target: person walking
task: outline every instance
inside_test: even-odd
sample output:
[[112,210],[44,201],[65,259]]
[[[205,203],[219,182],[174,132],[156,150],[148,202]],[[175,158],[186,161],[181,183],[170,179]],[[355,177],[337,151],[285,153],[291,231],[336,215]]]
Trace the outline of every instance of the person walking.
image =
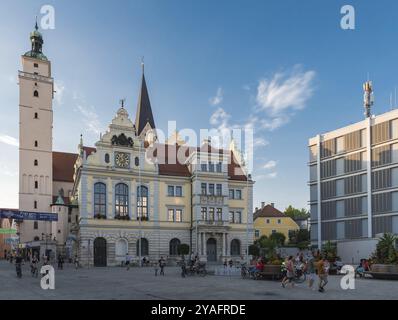
[[323,293],[325,290],[324,288],[328,282],[328,278],[329,264],[327,259],[325,255],[317,264],[317,268],[319,280],[319,286],[318,291]]
[[129,270],[130,268],[130,255],[129,257],[128,253],[126,253],[125,263],[126,267],[126,270]]
[[75,269],[77,270],[79,266],[79,260],[77,255],[75,255],[74,261]]
[[153,263],[153,264],[154,269],[155,273],[156,278],[158,276],[159,268],[159,263],[155,263],[157,262]]
[[58,257],[58,269],[61,270],[63,269],[63,259],[61,254],[59,254]]
[[315,266],[315,259],[313,254],[312,252],[308,254],[305,270],[306,274],[307,272],[308,278],[308,285],[310,289],[315,290],[315,288],[313,288],[313,285],[315,281],[316,272],[315,271],[316,267]]
[[160,275],[164,276],[165,275],[164,272],[165,262],[162,256],[159,261],[160,273]]
[[294,281],[293,283],[294,275],[294,267],[293,256],[289,256],[286,262],[286,275],[283,279],[281,284],[283,288],[285,288],[287,283],[290,283],[292,288],[294,285]]

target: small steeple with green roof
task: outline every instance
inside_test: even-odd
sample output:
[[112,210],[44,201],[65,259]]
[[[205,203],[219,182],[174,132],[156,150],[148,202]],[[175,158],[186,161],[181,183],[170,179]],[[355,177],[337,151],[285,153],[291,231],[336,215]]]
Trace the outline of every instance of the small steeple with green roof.
[[35,29],[30,33],[31,49],[31,50],[24,54],[24,56],[33,58],[45,61],[48,61],[47,57],[42,53],[43,42],[44,43],[42,34],[38,31],[39,27],[38,28],[37,17],[36,20]]

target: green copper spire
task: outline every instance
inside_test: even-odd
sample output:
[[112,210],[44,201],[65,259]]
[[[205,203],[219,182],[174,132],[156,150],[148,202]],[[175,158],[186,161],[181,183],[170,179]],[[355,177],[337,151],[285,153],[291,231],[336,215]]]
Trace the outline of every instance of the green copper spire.
[[38,31],[39,27],[38,26],[37,19],[36,17],[35,30],[30,33],[31,48],[32,49],[23,55],[25,56],[45,61],[48,61],[47,57],[42,53],[43,42],[44,43],[42,34]]

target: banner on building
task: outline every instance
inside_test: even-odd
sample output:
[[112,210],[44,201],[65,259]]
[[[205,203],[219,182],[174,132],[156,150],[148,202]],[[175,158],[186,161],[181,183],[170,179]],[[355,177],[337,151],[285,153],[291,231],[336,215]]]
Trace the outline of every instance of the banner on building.
[[15,229],[10,229],[0,228],[0,234],[8,235],[12,234],[16,234],[17,232],[17,230]]
[[45,221],[58,221],[58,215],[54,213],[49,213],[31,212],[14,210],[10,210],[0,209],[0,218],[5,218],[19,220],[24,220]]

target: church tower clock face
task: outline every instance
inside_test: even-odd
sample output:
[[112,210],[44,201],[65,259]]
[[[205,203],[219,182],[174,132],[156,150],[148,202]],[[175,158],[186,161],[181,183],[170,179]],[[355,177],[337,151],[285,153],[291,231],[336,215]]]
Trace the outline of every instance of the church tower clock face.
[[115,153],[115,163],[117,167],[124,168],[128,168],[130,164],[130,156],[128,153],[124,153],[119,152]]

